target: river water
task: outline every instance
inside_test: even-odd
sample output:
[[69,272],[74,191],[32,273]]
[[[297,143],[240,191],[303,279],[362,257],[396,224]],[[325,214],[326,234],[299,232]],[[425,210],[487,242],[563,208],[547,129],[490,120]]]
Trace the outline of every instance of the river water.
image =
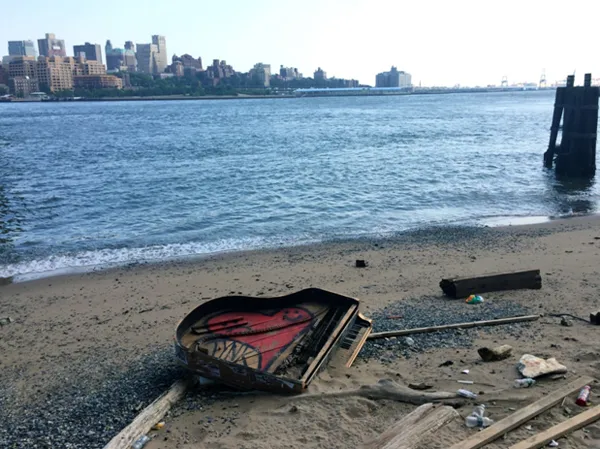
[[22,279],[46,273],[146,260],[159,260],[212,253],[369,236],[386,236],[409,229],[434,225],[504,223],[507,217],[528,221],[531,217],[560,216],[597,212],[600,190],[594,181],[563,183],[542,167],[542,156],[547,146],[554,98],[554,91],[503,93],[259,100],[0,104],[0,276],[21,275]]

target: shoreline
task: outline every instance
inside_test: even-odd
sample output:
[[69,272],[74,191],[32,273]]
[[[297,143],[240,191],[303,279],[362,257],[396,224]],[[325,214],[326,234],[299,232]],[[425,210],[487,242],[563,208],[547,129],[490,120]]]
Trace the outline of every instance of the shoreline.
[[[368,343],[350,369],[328,365],[310,385],[309,394],[354,389],[389,377],[402,384],[425,382],[440,391],[456,391],[462,369],[471,369],[466,378],[475,381],[474,392],[491,394],[482,396],[491,419],[499,420],[525,405],[512,387],[518,360],[524,354],[553,357],[568,368],[567,380],[542,380],[524,392],[530,402],[563,385],[573,376],[588,375],[600,379],[597,343],[599,328],[575,319],[566,327],[553,314],[566,313],[585,318],[598,308],[597,292],[600,287],[597,264],[600,253],[600,218],[592,216],[522,226],[418,229],[388,239],[334,242],[297,247],[223,254],[200,260],[137,265],[0,286],[0,316],[12,319],[0,329],[0,403],[0,422],[0,447],[26,447],[44,443],[47,447],[101,448],[183,373],[177,367],[171,343],[178,322],[199,304],[214,298],[241,294],[252,297],[274,298],[313,286],[359,299],[361,313],[373,320],[378,332],[528,314],[544,314],[538,321],[525,324],[414,335],[414,346],[401,338]],[[289,399],[271,395],[223,393],[218,386],[211,390],[192,390],[165,419],[165,429],[156,432],[147,449],[173,449],[196,446],[230,449],[280,449],[283,437],[290,447],[335,448],[338,440],[358,447],[412,409],[408,404],[342,397],[299,403],[295,412],[289,414]],[[438,284],[441,278],[538,268],[542,277],[542,290],[516,290],[483,294],[485,302],[475,305],[444,297]],[[515,353],[507,360],[490,364],[481,362],[476,348],[511,343]],[[568,438],[572,449],[599,447],[600,425],[586,439],[583,431]],[[558,406],[531,423],[547,427],[566,417]],[[444,445],[432,445],[430,449],[442,449],[470,435],[461,422]],[[505,448],[528,433],[523,428],[508,437]],[[304,439],[307,431],[321,435],[317,441]],[[355,259],[367,260],[367,268],[355,268]],[[578,414],[573,397],[565,404]],[[498,392],[500,404],[488,399]],[[453,360],[453,366],[439,366],[445,360]],[[459,411],[470,414],[470,406]]]
[[170,101],[185,100],[189,101],[196,100],[244,100],[267,99],[283,99],[349,97],[379,97],[423,95],[475,94],[488,93],[502,93],[548,91],[557,89],[555,88],[509,88],[505,89],[499,88],[491,88],[453,89],[449,88],[444,90],[426,90],[410,92],[389,93],[383,94],[378,93],[342,94],[336,94],[332,95],[328,93],[303,95],[290,94],[274,95],[255,95],[251,94],[227,95],[213,95],[197,96],[175,95],[139,97],[134,96],[122,97],[87,98],[83,97],[76,99],[55,99],[51,100],[31,99],[21,99],[6,101],[0,101],[0,104],[5,103],[50,103],[79,102],[105,102],[128,101]]
[[[0,277],[0,287],[12,284],[21,284],[60,278],[65,278],[100,273],[109,273],[117,271],[147,267],[152,268],[167,268],[173,266],[201,264],[213,260],[223,260],[260,255],[295,252],[322,251],[335,248],[339,246],[350,247],[354,245],[358,247],[374,244],[383,245],[398,244],[411,239],[414,234],[425,234],[455,230],[459,232],[483,233],[487,230],[495,230],[501,232],[553,229],[568,224],[576,224],[580,220],[584,225],[589,221],[600,221],[600,214],[589,214],[587,215],[575,215],[567,217],[529,216],[503,217],[497,220],[498,224],[493,225],[481,224],[474,225],[462,224],[436,225],[429,227],[408,229],[383,236],[365,234],[357,237],[342,237],[313,242],[257,248],[224,250],[215,252],[173,256],[162,259],[149,259],[61,268],[43,272],[32,272],[6,277]],[[511,225],[511,220],[517,222]]]

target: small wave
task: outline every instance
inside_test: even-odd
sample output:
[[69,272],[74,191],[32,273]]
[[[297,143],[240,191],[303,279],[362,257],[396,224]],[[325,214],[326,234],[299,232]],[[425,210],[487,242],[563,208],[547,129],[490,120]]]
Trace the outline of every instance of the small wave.
[[196,242],[150,246],[134,248],[104,249],[60,255],[54,255],[44,258],[25,261],[0,266],[0,277],[13,277],[15,282],[19,282],[65,274],[87,272],[97,269],[103,269],[125,265],[133,263],[170,261],[236,251],[241,251],[261,249],[269,249],[285,246],[294,246],[311,243],[315,243],[319,240],[304,237],[281,239],[267,239],[258,237],[241,240],[227,240],[205,243]]

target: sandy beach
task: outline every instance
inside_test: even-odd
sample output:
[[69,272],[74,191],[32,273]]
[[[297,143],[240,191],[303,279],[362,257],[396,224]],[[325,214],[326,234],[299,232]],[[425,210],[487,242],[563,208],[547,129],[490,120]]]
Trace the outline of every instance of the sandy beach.
[[[172,341],[176,323],[200,302],[234,293],[253,296],[276,296],[309,287],[318,287],[361,299],[361,312],[377,321],[386,308],[412,307],[411,323],[395,320],[396,328],[410,327],[436,313],[452,324],[470,316],[483,318],[520,311],[545,316],[533,323],[457,332],[442,336],[415,336],[415,349],[406,348],[401,341],[369,343],[351,369],[331,366],[310,385],[309,392],[339,391],[389,378],[404,384],[425,382],[440,391],[454,391],[461,387],[457,379],[470,379],[493,420],[500,419],[582,374],[600,378],[600,328],[572,318],[568,328],[550,314],[567,313],[587,319],[590,313],[599,311],[600,218],[584,217],[526,226],[490,228],[442,228],[405,233],[389,239],[342,242],[273,250],[226,254],[193,261],[140,265],[0,286],[0,317],[10,317],[15,321],[0,328],[0,447],[101,448],[144,407],[184,373],[172,357]],[[375,437],[416,406],[401,403],[361,398],[297,399],[261,394],[240,394],[218,387],[194,389],[165,419],[166,427],[156,433],[146,448],[332,448],[355,447]],[[485,294],[484,304],[470,305],[443,297],[438,284],[442,277],[539,268],[544,282],[541,290],[524,290]],[[524,353],[556,358],[569,368],[565,379],[539,381],[532,389],[512,389],[517,359]],[[522,427],[486,447],[503,449],[582,410],[572,397],[529,423],[531,431]],[[560,448],[600,448],[600,424],[594,424],[560,439]],[[467,438],[473,431],[460,422],[444,429],[422,447],[443,448]],[[507,361],[481,363],[477,347],[511,343],[516,351]],[[355,269],[354,259],[366,259],[368,268]],[[463,417],[472,412],[469,405],[458,410]],[[439,366],[450,359],[452,366]]]

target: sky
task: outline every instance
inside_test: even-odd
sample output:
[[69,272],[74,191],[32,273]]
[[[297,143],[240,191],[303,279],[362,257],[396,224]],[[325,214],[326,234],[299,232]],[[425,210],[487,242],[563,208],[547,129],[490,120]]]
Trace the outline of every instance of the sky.
[[538,82],[544,69],[549,83],[562,79],[575,71],[577,84],[583,81],[583,73],[590,72],[600,79],[600,0],[571,0],[567,2],[527,0],[453,0],[308,0],[296,1],[272,0],[124,0],[105,0],[101,2],[76,0],[47,1],[29,0],[25,4],[7,0],[0,0],[0,56],[8,54],[7,41],[12,40],[39,39],[49,32],[66,41],[67,53],[72,55],[73,45],[89,42],[104,45],[109,38],[115,47],[122,47],[127,39],[137,43],[149,43],[153,34],[166,35],[168,55],[187,53],[201,57],[205,66],[215,59],[224,59],[237,71],[247,71],[257,62],[271,64],[272,72],[277,72],[280,65],[297,68],[308,77],[320,66],[331,77],[358,79],[363,84],[374,84],[376,73],[389,70],[392,65],[412,74],[413,84],[427,86],[469,86],[499,84],[505,75],[510,83]]

